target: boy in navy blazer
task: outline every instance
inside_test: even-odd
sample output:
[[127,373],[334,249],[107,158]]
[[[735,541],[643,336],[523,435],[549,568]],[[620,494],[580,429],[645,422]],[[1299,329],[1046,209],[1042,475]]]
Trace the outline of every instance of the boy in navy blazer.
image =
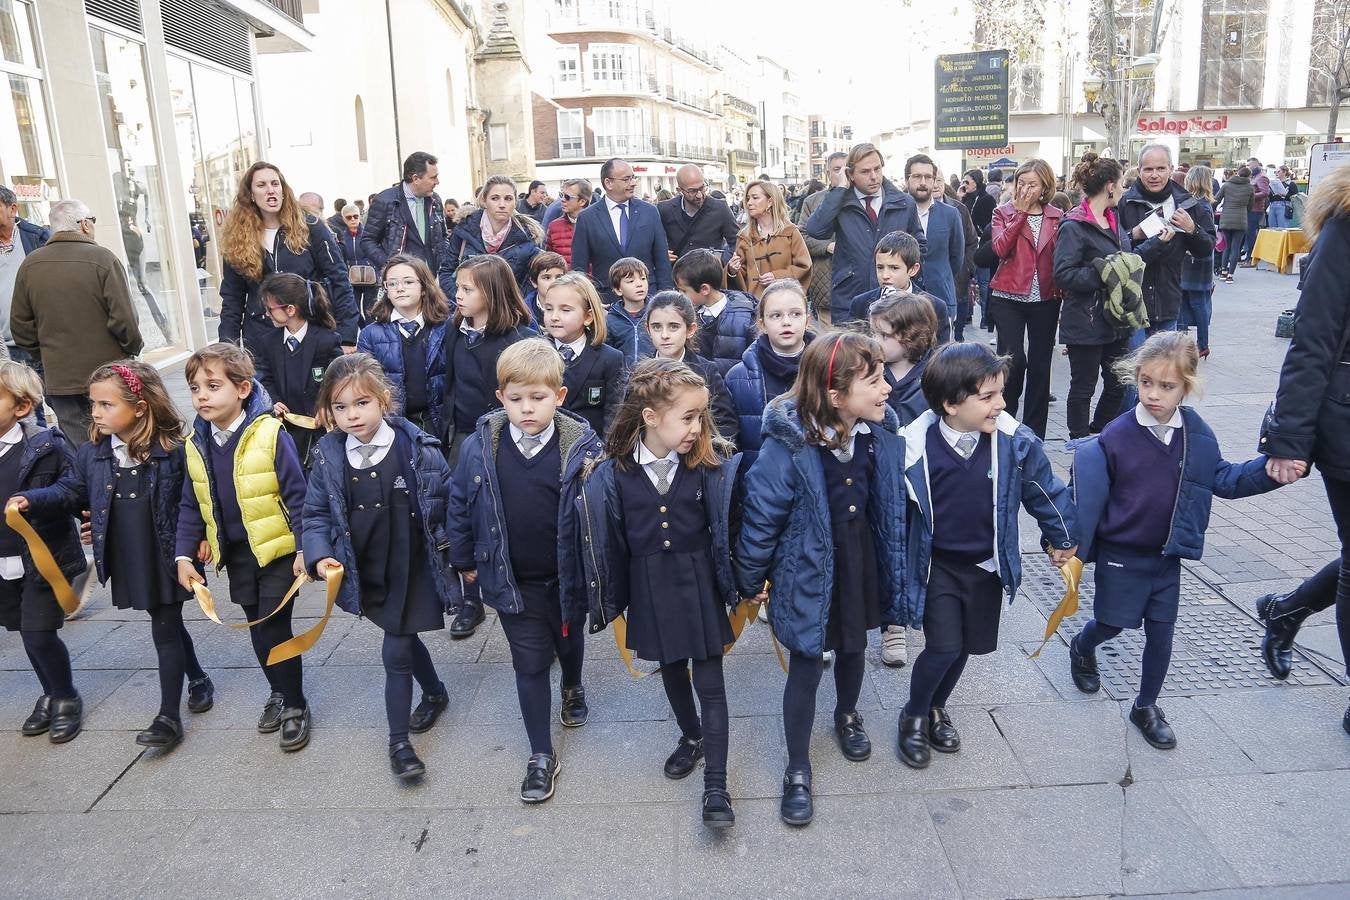
[[618,299],[609,289],[606,276],[614,262],[623,257],[635,257],[644,263],[651,274],[655,290],[674,288],[665,232],[655,205],[634,198],[636,179],[630,164],[618,158],[606,161],[601,170],[603,193],[601,201],[590,205],[578,216],[573,239],[571,269],[590,274],[608,303]]

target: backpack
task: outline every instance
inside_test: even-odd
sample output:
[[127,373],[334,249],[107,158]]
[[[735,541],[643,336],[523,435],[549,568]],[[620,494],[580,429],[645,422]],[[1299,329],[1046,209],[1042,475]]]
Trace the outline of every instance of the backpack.
[[1118,327],[1134,330],[1148,327],[1149,321],[1143,295],[1144,262],[1140,256],[1131,252],[1122,251],[1111,254],[1099,261],[1099,272],[1106,294],[1104,309],[1107,319]]

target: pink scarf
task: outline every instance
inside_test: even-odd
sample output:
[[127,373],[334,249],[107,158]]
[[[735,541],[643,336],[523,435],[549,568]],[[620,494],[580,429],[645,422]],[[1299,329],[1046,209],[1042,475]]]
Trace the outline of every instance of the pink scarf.
[[[1112,232],[1117,232],[1117,220],[1116,213],[1114,208],[1108,208],[1104,210],[1104,215],[1106,222],[1106,229]],[[1097,218],[1091,209],[1088,198],[1084,197],[1081,203],[1081,206],[1092,221],[1096,222]]]
[[493,231],[490,217],[485,210],[480,218],[480,233],[487,253],[496,253],[504,242],[510,230],[513,223],[512,217],[508,217],[503,227],[497,232]]

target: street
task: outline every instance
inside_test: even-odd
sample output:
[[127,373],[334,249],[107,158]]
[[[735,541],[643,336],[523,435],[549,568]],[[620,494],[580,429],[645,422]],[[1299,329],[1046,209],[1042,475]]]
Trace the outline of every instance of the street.
[[[309,748],[289,756],[253,727],[268,690],[244,633],[214,625],[189,603],[190,630],[217,691],[214,710],[184,717],[186,741],[166,757],[132,743],[157,709],[158,685],[147,617],[111,608],[103,587],[85,617],[64,627],[87,717],[82,735],[63,747],[17,733],[39,690],[17,633],[0,633],[0,863],[8,896],[192,897],[549,896],[843,896],[1016,897],[1216,893],[1220,896],[1339,897],[1350,891],[1350,743],[1340,723],[1349,692],[1330,611],[1304,626],[1291,678],[1282,684],[1265,675],[1251,600],[1267,591],[1287,589],[1335,556],[1339,547],[1317,473],[1288,488],[1241,502],[1216,501],[1203,563],[1185,563],[1174,663],[1160,702],[1180,739],[1174,752],[1152,750],[1125,718],[1137,680],[1141,635],[1128,632],[1101,651],[1103,693],[1089,697],[1074,690],[1064,641],[1085,618],[1068,620],[1038,659],[1031,659],[1063,587],[1042,557],[1030,518],[1023,514],[1024,590],[1004,615],[999,651],[972,660],[949,706],[963,749],[917,772],[900,764],[893,748],[910,670],[883,668],[873,639],[860,707],[875,748],[866,763],[845,762],[832,734],[833,684],[822,679],[813,744],[815,822],[794,832],[778,820],[784,753],[781,713],[783,679],[766,626],[752,623],[725,663],[731,726],[729,781],[738,823],[723,835],[705,830],[697,813],[702,779],[667,780],[660,767],[679,735],[657,677],[635,683],[619,660],[610,630],[589,637],[585,681],[592,714],[584,729],[554,729],[562,771],[551,802],[527,808],[517,798],[527,752],[507,643],[493,616],[469,640],[452,642],[444,631],[424,636],[452,698],[437,727],[413,740],[429,771],[421,783],[405,788],[389,775],[379,629],[338,611],[304,664],[315,729]],[[1277,313],[1296,304],[1295,277],[1242,268],[1233,285],[1217,285],[1205,397],[1195,400],[1230,460],[1249,458],[1288,343],[1273,337]],[[1063,478],[1068,358],[1056,355],[1048,448]],[[322,613],[322,593],[310,585],[298,600],[297,632]],[[184,411],[189,411],[180,370],[168,381]],[[223,615],[241,622],[238,606],[221,602]],[[910,632],[911,660],[923,638]]]

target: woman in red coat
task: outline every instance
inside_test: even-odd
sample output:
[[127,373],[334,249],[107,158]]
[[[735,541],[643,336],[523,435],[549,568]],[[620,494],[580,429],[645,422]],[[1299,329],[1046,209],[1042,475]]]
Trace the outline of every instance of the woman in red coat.
[[1060,294],[1053,277],[1056,234],[1063,212],[1048,203],[1055,192],[1055,176],[1046,161],[1032,158],[1018,167],[1013,178],[1013,201],[995,209],[992,222],[992,248],[1000,261],[991,283],[991,310],[997,328],[998,354],[1011,356],[1011,366],[1003,393],[1008,413],[1016,417],[1025,381],[1026,400],[1020,420],[1044,439],[1048,413],[1051,366],[1060,306]]
[[563,214],[552,220],[547,228],[546,249],[562,255],[570,268],[571,262],[573,237],[575,229],[576,218],[589,203],[591,196],[591,187],[589,182],[583,179],[574,179],[563,182],[561,187],[560,196]]

